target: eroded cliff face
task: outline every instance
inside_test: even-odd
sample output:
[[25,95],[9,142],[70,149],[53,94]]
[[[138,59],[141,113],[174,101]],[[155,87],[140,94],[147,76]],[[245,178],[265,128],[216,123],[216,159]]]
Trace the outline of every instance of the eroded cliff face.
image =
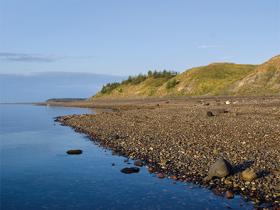
[[237,83],[234,92],[237,95],[263,95],[276,94],[280,94],[280,55],[277,55],[268,61],[258,66],[253,72]]

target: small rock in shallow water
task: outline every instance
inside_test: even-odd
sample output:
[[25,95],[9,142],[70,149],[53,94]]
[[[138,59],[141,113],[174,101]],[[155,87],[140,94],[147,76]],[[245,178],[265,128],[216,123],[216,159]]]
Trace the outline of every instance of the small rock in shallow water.
[[257,176],[256,172],[252,169],[247,169],[245,170],[241,173],[242,180],[250,182],[257,178]]
[[225,196],[227,199],[231,199],[234,198],[234,193],[233,192],[228,190],[227,192],[226,190]]
[[127,167],[122,169],[121,168],[121,172],[126,174],[137,173],[141,170],[137,167]]
[[75,155],[82,154],[82,150],[78,149],[74,149],[72,150],[68,150],[66,153],[70,155]]
[[224,159],[220,158],[210,167],[208,174],[208,176],[204,178],[204,181],[209,181],[213,178],[215,177],[222,178],[227,176],[231,173],[232,169],[232,167],[230,163]]
[[177,180],[177,176],[175,175],[171,175],[170,178],[174,180]]
[[157,176],[157,177],[162,179],[163,178],[166,176],[162,173],[158,173]]
[[136,160],[134,163],[135,167],[136,166],[142,167],[144,165],[142,161],[140,160]]
[[129,159],[126,159],[122,162],[127,163],[129,162]]

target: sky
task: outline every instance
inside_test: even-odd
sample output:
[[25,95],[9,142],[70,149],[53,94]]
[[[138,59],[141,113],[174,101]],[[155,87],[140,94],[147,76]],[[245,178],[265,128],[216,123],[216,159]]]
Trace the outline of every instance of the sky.
[[0,73],[27,74],[38,72],[60,71],[65,72],[86,72],[113,75],[132,75],[149,71],[166,69],[181,72],[191,67],[204,65],[214,62],[226,62],[259,64],[280,53],[280,0],[161,0],[45,0],[0,0]]

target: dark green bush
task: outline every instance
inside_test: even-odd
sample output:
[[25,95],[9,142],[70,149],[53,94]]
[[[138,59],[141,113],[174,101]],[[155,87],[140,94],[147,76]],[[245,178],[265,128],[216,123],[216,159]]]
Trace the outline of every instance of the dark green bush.
[[109,83],[103,86],[101,90],[101,93],[104,94],[108,94],[112,92],[112,90],[113,90],[119,86],[121,84],[116,82],[114,83]]
[[[177,75],[177,72],[164,70],[162,71],[153,71],[149,70],[147,74],[140,74],[136,76],[129,76],[127,80],[125,80],[120,83],[109,83],[103,86],[101,92],[103,94],[108,94],[121,85],[123,85],[130,84],[135,85],[139,84],[144,81],[148,78],[164,78],[167,80]],[[120,89],[119,92],[121,92],[124,90]]]
[[176,79],[172,79],[168,81],[166,85],[166,88],[169,89],[174,88],[178,83],[179,85],[179,81],[176,80]]

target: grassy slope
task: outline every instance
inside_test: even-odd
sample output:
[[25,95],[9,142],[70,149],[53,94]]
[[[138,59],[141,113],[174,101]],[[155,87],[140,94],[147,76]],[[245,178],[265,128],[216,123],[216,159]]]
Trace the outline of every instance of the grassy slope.
[[207,66],[194,68],[184,72],[181,74],[176,76],[176,80],[180,83],[172,89],[174,90],[167,90],[163,87],[159,90],[160,94],[158,95],[227,95],[231,94],[232,87],[235,82],[243,78],[254,70],[256,66],[252,65],[243,65],[227,63],[219,63],[215,64],[211,64]]
[[149,78],[139,84],[135,85],[131,84],[123,84],[119,86],[110,93],[108,94],[103,94],[99,93],[94,97],[99,98],[111,98],[130,97],[141,97],[154,96],[157,91],[162,85],[168,81],[168,79],[166,78]]
[[[94,98],[108,98],[145,97],[154,96],[158,97],[167,96],[188,96],[225,95],[263,95],[280,94],[280,56],[276,56],[267,62],[261,65],[250,65],[227,63],[216,63],[201,67],[193,68],[175,76],[171,79],[163,78],[149,78],[137,85],[129,84],[125,84],[121,85],[108,94],[104,94],[98,93]],[[177,81],[177,84],[171,88],[167,88],[167,83],[172,80]]]

